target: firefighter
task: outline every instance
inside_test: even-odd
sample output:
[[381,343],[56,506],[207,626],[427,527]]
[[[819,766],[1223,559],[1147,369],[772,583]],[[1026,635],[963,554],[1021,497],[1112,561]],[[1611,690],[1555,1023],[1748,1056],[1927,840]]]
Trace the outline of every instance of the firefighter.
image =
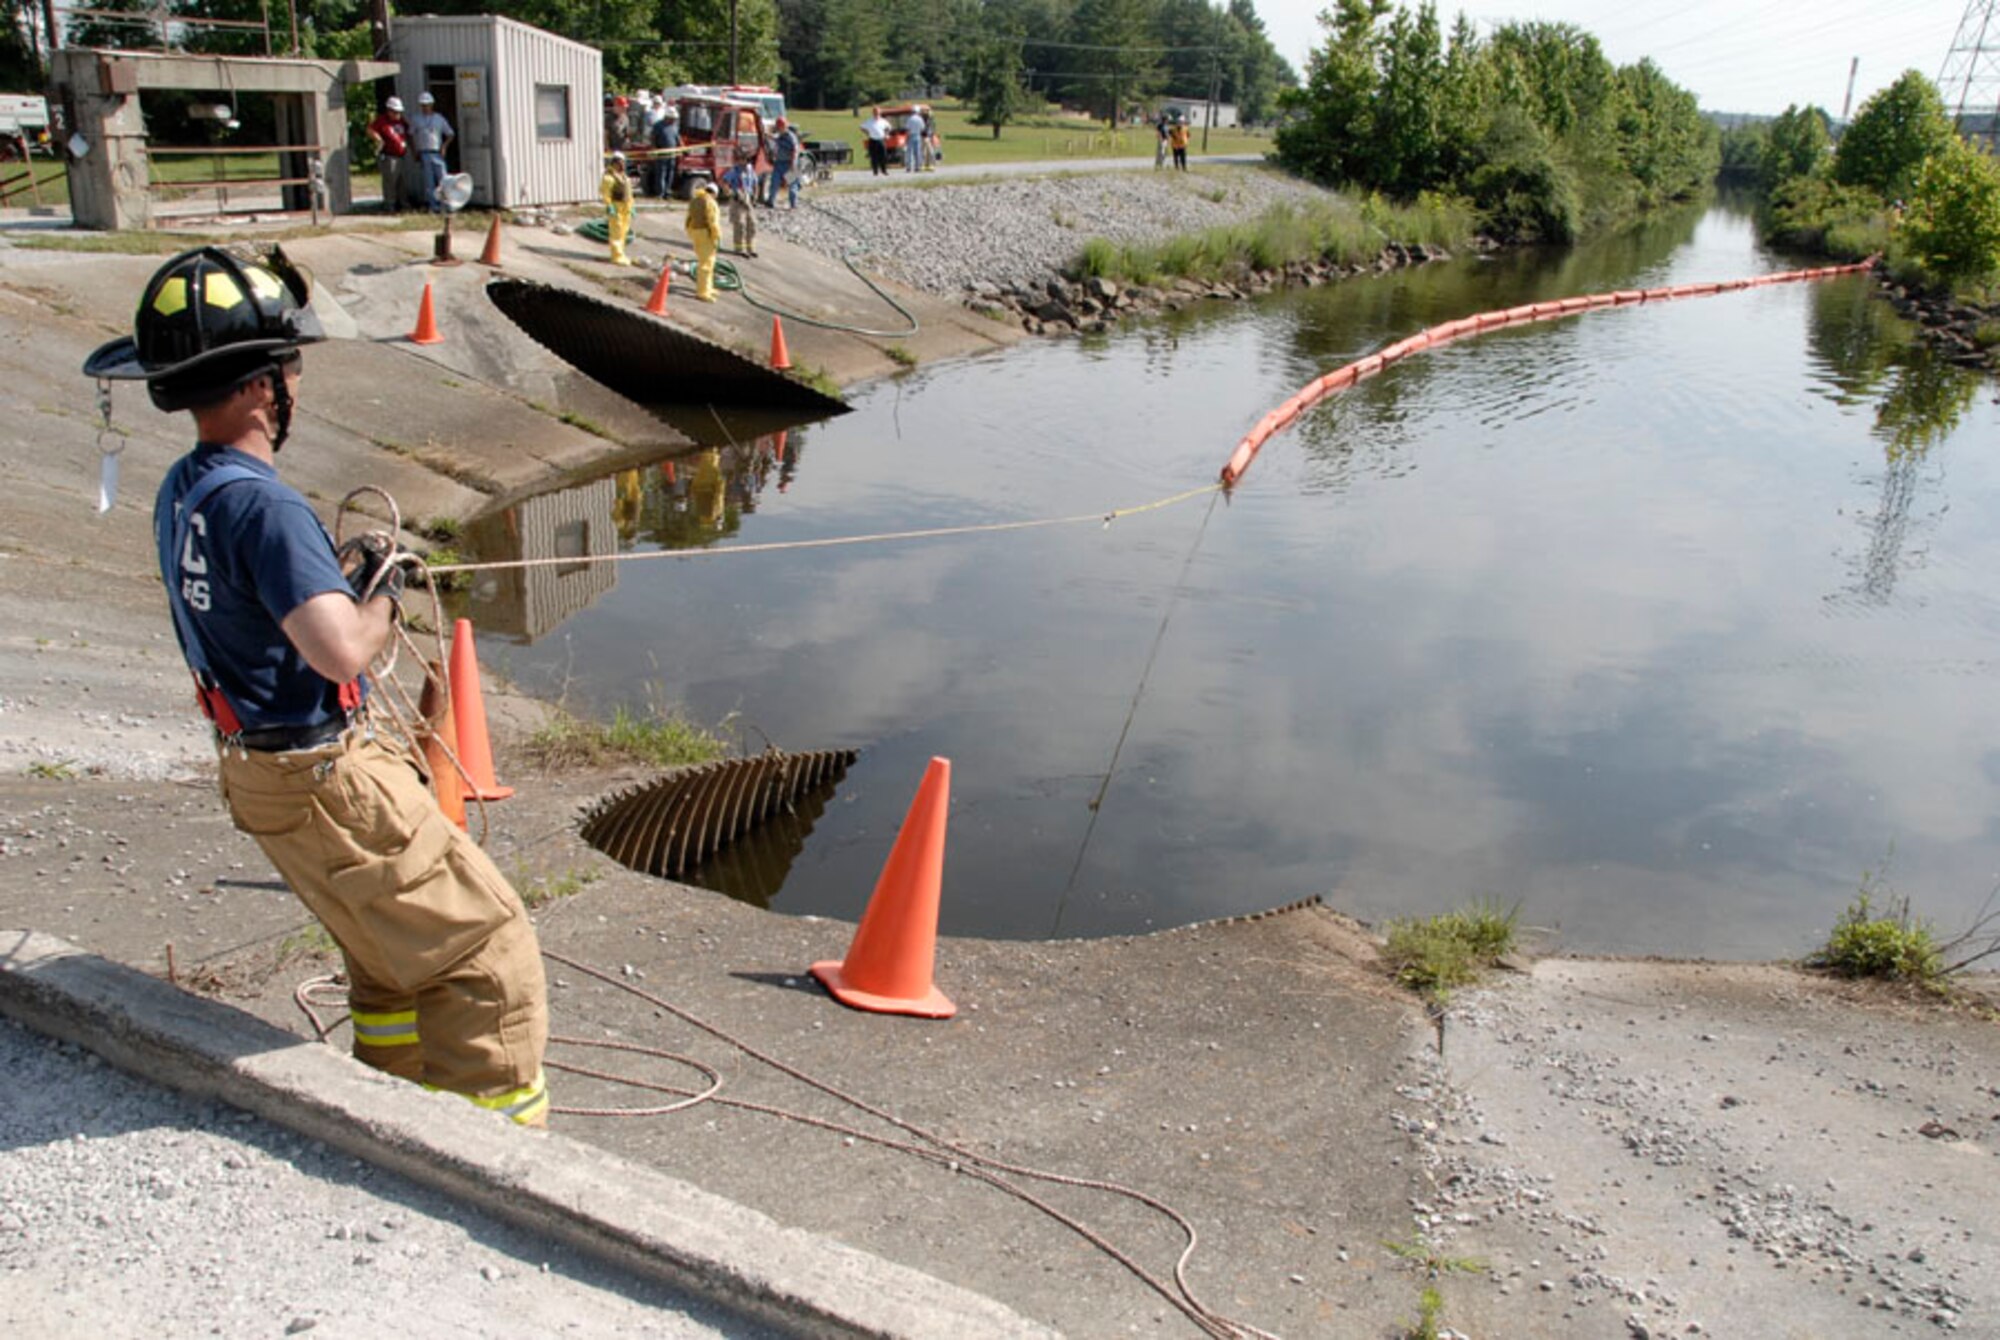
[[629,232],[633,209],[632,188],[626,165],[626,155],[621,151],[615,151],[610,155],[601,184],[600,195],[604,204],[611,264],[629,267],[632,263],[625,250],[625,241]]
[[705,302],[715,302],[714,271],[720,236],[720,215],[716,200],[716,186],[711,179],[704,178],[697,183],[690,198],[684,227],[697,254],[696,299]]
[[458,1094],[524,1125],[545,1125],[548,1105],[541,1066],[547,1031],[546,992],[536,936],[521,901],[485,853],[438,809],[417,758],[370,727],[364,671],[392,640],[400,615],[401,565],[387,540],[336,547],[304,498],[278,478],[273,461],[292,428],[305,346],[325,339],[302,276],[275,254],[271,266],[207,247],[174,256],[153,275],[138,303],[134,335],[100,346],[83,365],[88,377],[145,381],[156,407],[192,413],[197,446],[171,466],[157,496],[154,529],[170,612],[204,712],[215,724],[221,789],[236,827],[250,836],[341,948],[347,971],[356,1058],[377,1069]]

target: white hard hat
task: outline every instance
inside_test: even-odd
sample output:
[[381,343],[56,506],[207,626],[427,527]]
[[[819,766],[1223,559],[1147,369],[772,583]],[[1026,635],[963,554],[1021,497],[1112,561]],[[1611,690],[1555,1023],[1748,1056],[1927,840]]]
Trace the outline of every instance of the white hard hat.
[[389,96],[385,103],[385,110],[393,112],[402,112],[404,109],[404,105],[401,99],[396,96]]
[[626,154],[622,151],[613,151],[610,156],[613,161],[621,164],[626,161]]
[[418,100],[421,105],[434,105],[436,100],[434,95],[428,91],[421,92]]
[[670,104],[666,108],[664,114],[668,119],[678,119],[679,115],[678,108]]
[[705,178],[698,180],[694,188],[698,191],[712,194],[716,193],[717,187],[711,179]]

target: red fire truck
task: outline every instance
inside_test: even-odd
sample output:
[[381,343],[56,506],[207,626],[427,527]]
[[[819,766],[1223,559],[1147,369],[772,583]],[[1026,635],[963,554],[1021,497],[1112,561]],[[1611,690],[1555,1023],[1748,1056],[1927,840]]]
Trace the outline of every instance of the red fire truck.
[[771,171],[770,129],[764,122],[759,108],[753,103],[704,94],[680,94],[672,102],[678,110],[682,152],[679,157],[675,194],[686,199],[700,179],[717,181],[738,162],[749,159],[760,176]]

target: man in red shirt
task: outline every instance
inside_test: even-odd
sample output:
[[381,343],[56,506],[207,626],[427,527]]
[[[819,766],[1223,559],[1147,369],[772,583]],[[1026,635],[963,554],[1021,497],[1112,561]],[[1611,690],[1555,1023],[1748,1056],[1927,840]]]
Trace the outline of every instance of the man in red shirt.
[[381,168],[383,206],[386,211],[399,212],[404,208],[409,188],[406,178],[405,168],[408,161],[409,129],[400,97],[390,96],[377,116],[366,125],[365,132],[377,151]]

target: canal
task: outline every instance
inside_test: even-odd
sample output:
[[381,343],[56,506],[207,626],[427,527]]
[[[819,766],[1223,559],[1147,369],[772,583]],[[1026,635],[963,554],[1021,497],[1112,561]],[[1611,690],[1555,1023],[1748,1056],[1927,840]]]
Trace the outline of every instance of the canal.
[[[2000,418],[1992,383],[1931,359],[1861,276],[1610,310],[1497,331],[1412,357],[1310,411],[1270,442],[1236,490],[1094,520],[1209,484],[1245,429],[1314,376],[1426,326],[1486,309],[1605,290],[1727,279],[1809,263],[1766,253],[1743,210],[1724,204],[1675,214],[1571,252],[1459,260],[1247,303],[1215,303],[1092,340],[1039,343],[861,388],[851,415],[777,434],[716,425],[713,449],[535,499],[504,526],[572,555],[698,549],[700,557],[562,568],[541,590],[489,581],[471,602],[490,666],[582,713],[676,706],[752,750],[856,748],[860,755],[775,882],[729,890],[787,913],[858,918],[930,757],[953,762],[942,930],[1020,939],[1129,933],[1268,908],[1313,894],[1370,921],[1495,899],[1572,949],[1742,958],[1797,954],[1816,940],[1861,887],[1908,895],[1946,931],[1965,923],[2000,881],[2000,598]],[[800,542],[958,527],[956,534],[829,548]]]

